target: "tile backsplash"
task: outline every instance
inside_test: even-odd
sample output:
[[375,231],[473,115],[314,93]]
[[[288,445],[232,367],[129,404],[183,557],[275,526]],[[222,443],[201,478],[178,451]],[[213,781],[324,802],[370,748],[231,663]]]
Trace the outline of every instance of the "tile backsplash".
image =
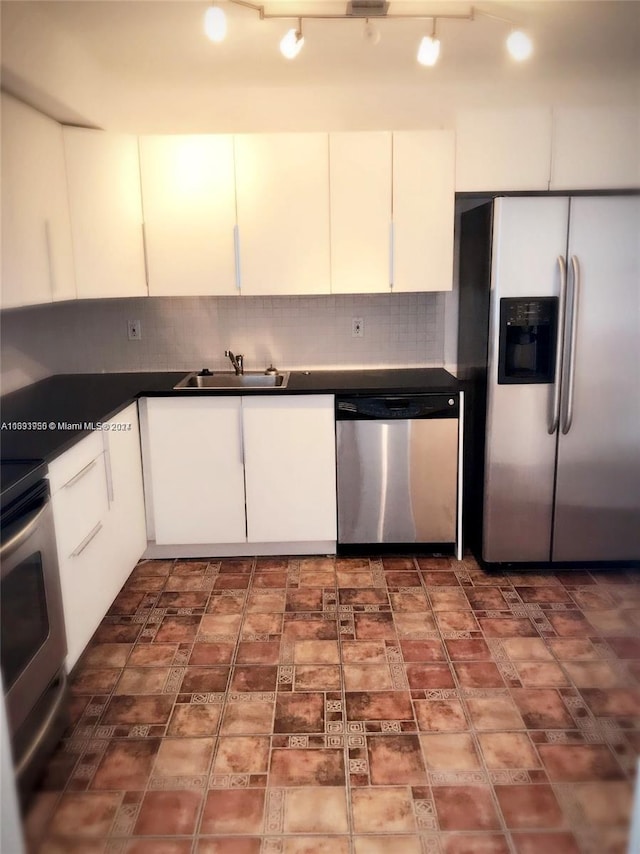
[[[205,366],[216,370],[229,367],[223,350],[227,349],[244,354],[246,369],[261,369],[271,362],[281,369],[352,367],[378,367],[441,366],[444,361],[445,333],[445,295],[441,293],[275,297],[161,297],[78,301],[7,311],[0,314],[2,386],[3,394],[53,373],[166,370],[191,370]],[[140,320],[142,332],[141,341],[128,341],[127,321]],[[364,337],[352,337],[352,318],[364,319]]]

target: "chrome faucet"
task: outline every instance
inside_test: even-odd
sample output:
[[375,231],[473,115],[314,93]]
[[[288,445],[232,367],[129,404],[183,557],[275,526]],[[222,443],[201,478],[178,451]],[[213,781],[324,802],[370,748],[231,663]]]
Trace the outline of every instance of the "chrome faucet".
[[243,355],[239,353],[236,357],[233,352],[229,350],[225,350],[225,355],[229,358],[234,369],[236,375],[242,375],[244,372]]

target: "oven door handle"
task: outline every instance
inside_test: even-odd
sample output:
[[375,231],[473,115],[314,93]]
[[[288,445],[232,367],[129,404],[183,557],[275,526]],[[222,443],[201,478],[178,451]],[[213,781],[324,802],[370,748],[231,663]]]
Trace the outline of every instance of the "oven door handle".
[[60,679],[60,685],[58,690],[58,694],[49,712],[25,752],[20,758],[16,765],[16,776],[20,778],[30,764],[33,757],[46,737],[65,700],[67,683],[67,675],[63,669]]
[[33,534],[45,512],[47,511],[49,504],[48,499],[44,505],[27,518],[26,522],[22,526],[19,531],[0,546],[0,560],[4,560],[13,552],[18,548]]

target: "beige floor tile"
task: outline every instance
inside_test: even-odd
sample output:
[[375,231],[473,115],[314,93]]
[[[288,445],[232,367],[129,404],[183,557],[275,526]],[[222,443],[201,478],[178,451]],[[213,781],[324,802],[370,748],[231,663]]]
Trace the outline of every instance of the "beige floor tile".
[[153,773],[160,776],[182,776],[201,775],[208,772],[215,742],[214,738],[183,738],[167,738],[163,739],[157,755]]
[[338,642],[333,640],[313,640],[299,640],[295,641],[294,654],[294,662],[297,664],[338,664],[340,660]]
[[345,664],[343,667],[345,690],[350,691],[379,690],[389,689],[393,687],[390,669],[387,664]]
[[213,774],[255,774],[266,773],[268,769],[270,752],[270,741],[269,737],[251,736],[223,737],[219,738],[213,769]]
[[518,661],[538,661],[553,660],[553,656],[544,640],[536,638],[519,637],[521,638],[506,638],[501,641],[502,646],[507,655],[511,660]]
[[336,834],[347,832],[349,828],[347,813],[346,789],[342,787],[310,787],[287,789],[285,796],[283,829],[285,833]]
[[349,838],[345,836],[293,836],[283,838],[283,854],[349,854],[350,850]]
[[536,753],[527,733],[496,733],[482,732],[477,736],[488,768],[493,770],[510,768],[519,769],[532,769],[541,766]]
[[351,797],[354,828],[356,833],[377,833],[388,832],[393,833],[414,832],[416,828],[411,791],[408,787],[371,787],[352,790]]
[[495,730],[500,731],[518,729],[524,729],[525,725],[515,703],[510,697],[499,695],[492,697],[469,697],[465,700],[470,719],[477,730]]
[[437,734],[420,734],[420,741],[426,764],[427,769],[431,771],[472,770],[480,768],[480,761],[472,737],[469,733],[455,733]]
[[422,848],[420,840],[418,836],[356,836],[354,839],[354,854],[422,854]]

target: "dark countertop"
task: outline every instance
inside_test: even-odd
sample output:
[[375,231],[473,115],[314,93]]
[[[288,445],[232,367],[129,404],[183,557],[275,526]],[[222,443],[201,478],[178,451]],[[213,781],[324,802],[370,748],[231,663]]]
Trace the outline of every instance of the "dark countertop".
[[459,390],[460,384],[452,375],[442,368],[380,369],[331,371],[322,370],[307,372],[292,372],[287,391],[294,392],[369,394],[390,393],[417,393],[454,392]]
[[[91,424],[108,421],[127,405],[141,396],[193,396],[251,394],[269,394],[340,393],[355,394],[457,392],[462,385],[443,368],[411,368],[413,369],[334,370],[292,371],[286,390],[242,389],[207,390],[187,389],[174,391],[173,387],[187,372],[152,372],[55,375],[0,398],[0,456],[4,461],[27,460],[50,462],[92,431]],[[23,423],[23,429],[10,427],[12,423]]]
[[[91,432],[90,428],[85,429],[83,424],[106,421],[139,396],[142,390],[152,393],[170,388],[184,376],[184,372],[85,374],[67,374],[52,376],[2,397],[0,401],[0,455],[3,460],[42,460],[49,462],[75,444],[78,440]],[[10,425],[15,422],[30,425],[22,429],[11,429]]]

